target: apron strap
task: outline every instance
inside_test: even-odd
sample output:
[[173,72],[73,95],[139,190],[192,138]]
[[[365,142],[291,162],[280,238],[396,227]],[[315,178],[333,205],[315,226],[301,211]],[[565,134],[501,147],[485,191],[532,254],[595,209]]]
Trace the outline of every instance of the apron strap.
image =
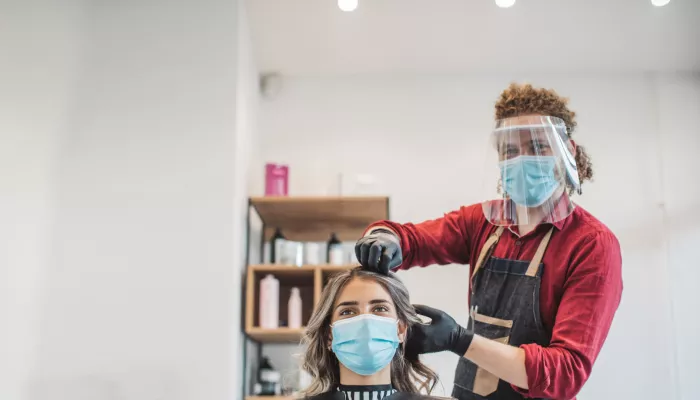
[[485,261],[491,254],[495,245],[499,242],[500,237],[504,230],[504,226],[499,226],[496,230],[487,240],[482,248],[473,271],[471,277],[472,280]]
[[541,241],[535,254],[529,265],[529,266],[526,272],[526,276],[534,277],[537,273],[546,249],[549,243],[554,227],[552,227],[546,234]]
[[[482,248],[471,276],[472,280],[483,264],[490,256],[495,246],[498,242],[504,230],[504,226],[499,226],[496,230],[487,240]],[[526,272],[526,276],[534,277],[537,273],[541,262],[552,235],[554,227],[552,227],[546,234],[541,241],[535,254],[529,265],[529,266]]]

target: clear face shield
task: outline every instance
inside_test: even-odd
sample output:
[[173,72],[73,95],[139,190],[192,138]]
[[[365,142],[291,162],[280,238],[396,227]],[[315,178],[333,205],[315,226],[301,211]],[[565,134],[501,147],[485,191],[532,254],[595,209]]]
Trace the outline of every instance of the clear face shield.
[[556,117],[531,115],[514,117],[498,120],[490,139],[491,149],[485,170],[486,186],[492,194],[495,190],[496,199],[486,201],[482,204],[484,214],[488,221],[495,225],[533,225],[543,223],[554,223],[565,219],[575,208],[568,195],[567,186],[580,190],[580,183],[574,155],[574,147],[568,137],[564,121]]

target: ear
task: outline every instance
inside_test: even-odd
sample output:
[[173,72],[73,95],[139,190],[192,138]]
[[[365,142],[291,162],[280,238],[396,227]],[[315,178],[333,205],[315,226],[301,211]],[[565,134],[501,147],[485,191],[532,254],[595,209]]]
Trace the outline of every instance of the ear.
[[397,325],[399,342],[404,343],[406,338],[407,326],[406,324],[401,321],[399,321]]
[[569,139],[570,144],[571,143],[572,149],[572,153],[575,157],[576,153],[577,145],[575,141],[573,139]]

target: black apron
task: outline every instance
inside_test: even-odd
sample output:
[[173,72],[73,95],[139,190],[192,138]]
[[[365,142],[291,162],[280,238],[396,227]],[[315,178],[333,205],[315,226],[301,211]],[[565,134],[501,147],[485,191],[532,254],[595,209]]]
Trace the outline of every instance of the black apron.
[[[541,261],[552,234],[552,227],[541,241],[534,257],[530,262],[490,257],[505,228],[501,226],[488,238],[479,255],[471,277],[472,281],[470,324],[474,329],[474,333],[486,338],[514,346],[533,343],[545,346],[549,344],[550,336],[545,330],[541,320],[539,298],[542,269]],[[485,399],[510,400],[519,400],[524,398],[507,383],[461,356],[456,371],[452,396],[460,400]]]

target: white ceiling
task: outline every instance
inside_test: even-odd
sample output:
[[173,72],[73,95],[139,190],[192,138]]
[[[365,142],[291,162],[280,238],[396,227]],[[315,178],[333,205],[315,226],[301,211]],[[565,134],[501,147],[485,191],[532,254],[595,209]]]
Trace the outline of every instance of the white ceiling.
[[259,67],[263,71],[294,75],[377,73],[395,72],[448,73],[471,71],[645,71],[700,70],[700,0],[673,0],[665,7],[653,7],[649,0],[518,0],[513,8],[499,9],[492,0],[361,0],[356,12],[344,13],[338,9],[336,0],[247,0],[254,49]]

